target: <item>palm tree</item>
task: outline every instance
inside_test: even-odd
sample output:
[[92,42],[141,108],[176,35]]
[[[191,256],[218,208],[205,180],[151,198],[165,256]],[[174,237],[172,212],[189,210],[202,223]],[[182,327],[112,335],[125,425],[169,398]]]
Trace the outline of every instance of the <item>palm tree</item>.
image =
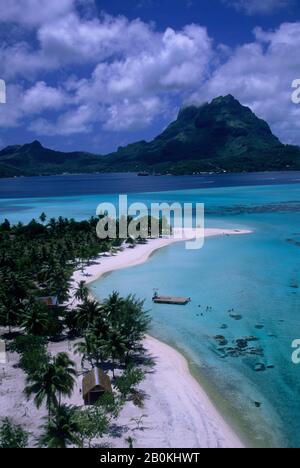
[[114,291],[103,303],[103,309],[105,313],[109,317],[113,319],[119,316],[119,311],[121,310],[124,303],[124,299],[122,298],[118,292]]
[[102,309],[100,305],[97,301],[87,299],[87,300],[77,308],[76,314],[77,322],[79,327],[84,330],[90,327],[98,316],[102,313]]
[[25,306],[24,312],[21,317],[21,322],[20,326],[25,330],[27,334],[37,336],[45,336],[49,330],[50,321],[47,307],[43,304],[31,301]]
[[61,380],[62,384],[61,388],[58,388],[59,394],[59,403],[60,405],[62,396],[66,396],[70,397],[72,394],[75,382],[75,378],[77,374],[75,368],[75,364],[69,357],[68,353],[60,353],[55,357],[53,359],[53,363],[59,370],[61,374]]
[[71,406],[63,405],[56,408],[50,418],[43,427],[45,433],[39,438],[38,445],[41,447],[66,449],[70,445],[80,445],[79,432],[80,428],[75,417],[77,409]]
[[94,368],[95,367],[99,367],[105,360],[108,356],[107,353],[107,344],[104,339],[96,335],[93,329],[89,329],[85,334],[83,342],[80,342],[75,345],[75,353],[82,355],[82,366],[84,366],[85,361],[88,361],[90,365]]
[[77,286],[78,286],[74,296],[76,300],[77,300],[84,303],[85,302],[88,300],[89,292],[89,290],[87,286],[85,281],[80,281]]
[[119,358],[123,359],[125,354],[125,360],[128,360],[132,352],[142,350],[142,341],[149,327],[150,322],[150,318],[144,310],[144,302],[135,298],[135,296],[129,296],[126,298],[122,298],[118,292],[114,292],[104,302],[102,307],[103,309],[103,314],[108,317],[110,333],[109,334],[110,336],[108,340],[111,348],[110,355],[115,357],[112,359]]
[[111,358],[112,364],[113,377],[115,377],[116,360],[123,361],[125,358],[127,350],[126,343],[126,335],[122,333],[119,327],[115,326],[111,326],[109,330],[108,335],[106,341],[104,345],[104,349],[107,355]]
[[34,394],[34,401],[38,409],[40,408],[45,400],[48,412],[48,416],[50,419],[51,411],[52,409],[58,406],[62,396],[71,396],[74,388],[76,372],[74,368],[74,364],[66,353],[60,353],[55,357],[49,358],[48,362],[42,364],[37,371],[27,377],[25,393],[29,399]]

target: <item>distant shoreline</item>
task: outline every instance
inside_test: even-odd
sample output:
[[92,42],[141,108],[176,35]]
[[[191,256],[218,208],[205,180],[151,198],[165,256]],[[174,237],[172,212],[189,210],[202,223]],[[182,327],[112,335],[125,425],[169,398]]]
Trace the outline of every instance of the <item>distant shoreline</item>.
[[142,176],[140,172],[136,171],[104,171],[82,172],[70,172],[42,174],[35,174],[3,176],[0,175],[0,180],[28,179],[33,178],[60,177],[64,177],[98,175],[105,175],[109,174],[112,175],[129,174],[134,175],[138,177],[172,177],[176,178],[181,177],[194,177],[214,175],[221,176],[232,175],[236,175],[267,174],[284,174],[299,173],[300,175],[300,170],[291,169],[291,170],[286,169],[284,170],[276,170],[254,171],[245,171],[241,172],[237,171],[201,171],[199,172],[178,174],[172,173],[157,173],[149,171],[146,176]]
[[[176,350],[152,337],[147,336],[145,340],[145,348],[155,357],[156,365],[154,374],[146,378],[145,391],[151,386],[152,393],[146,408],[151,416],[155,414],[158,419],[155,434],[150,431],[145,433],[147,448],[155,447],[155,439],[161,440],[163,444],[169,445],[176,442],[176,437],[183,448],[210,448],[214,447],[229,448],[243,448],[244,445],[211,402],[209,397],[198,382],[190,372],[187,360]],[[144,263],[155,251],[181,241],[173,238],[151,239],[146,245],[139,245],[134,249],[127,248],[123,251],[112,257],[99,258],[100,264],[96,264],[86,267],[83,271],[77,270],[72,277],[73,284],[83,281],[90,285],[104,275],[114,271],[135,266]],[[251,234],[249,230],[207,229],[204,237],[239,235]],[[186,238],[191,240],[193,236],[191,232],[186,232]],[[172,393],[168,393],[168,388],[172,388]],[[174,417],[178,421],[174,427]],[[157,408],[158,405],[162,406],[158,412]]]

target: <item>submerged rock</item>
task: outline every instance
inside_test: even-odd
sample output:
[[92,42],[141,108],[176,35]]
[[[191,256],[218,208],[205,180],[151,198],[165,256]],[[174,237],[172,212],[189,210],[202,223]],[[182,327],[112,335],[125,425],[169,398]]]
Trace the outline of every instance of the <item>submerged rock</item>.
[[243,353],[237,348],[227,348],[226,350],[227,356],[234,357],[236,358],[239,357],[243,356]]
[[252,348],[248,350],[249,354],[252,355],[259,356],[263,357],[264,356],[264,352],[262,348]]
[[239,339],[235,342],[237,343],[237,347],[240,349],[244,349],[248,347],[248,341],[245,339]]
[[239,314],[230,313],[230,317],[235,320],[238,321],[242,320],[243,316]]
[[222,335],[218,335],[213,338],[218,342],[219,346],[226,346],[228,344],[228,340],[223,336]]
[[266,371],[266,366],[264,365],[266,364],[258,363],[254,366],[254,371],[257,372],[262,372]]
[[254,336],[248,336],[250,337],[246,337],[245,340],[249,342],[256,342],[260,340],[256,337]]

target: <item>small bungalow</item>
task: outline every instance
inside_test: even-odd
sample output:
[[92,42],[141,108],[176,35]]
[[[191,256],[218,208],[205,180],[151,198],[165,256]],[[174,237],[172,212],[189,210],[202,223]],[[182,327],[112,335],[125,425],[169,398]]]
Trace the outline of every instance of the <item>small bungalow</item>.
[[82,386],[82,393],[85,405],[91,405],[95,404],[102,395],[106,393],[112,393],[112,389],[110,379],[108,375],[104,373],[102,369],[98,368],[95,368],[89,372],[83,377]]
[[58,307],[59,305],[58,297],[54,296],[50,296],[48,297],[38,297],[38,302],[39,302],[49,307]]

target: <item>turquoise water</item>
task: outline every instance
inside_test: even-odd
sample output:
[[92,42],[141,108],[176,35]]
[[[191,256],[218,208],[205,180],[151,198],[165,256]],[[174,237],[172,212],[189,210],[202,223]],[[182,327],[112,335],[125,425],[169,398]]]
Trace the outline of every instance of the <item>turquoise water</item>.
[[[291,362],[292,340],[300,338],[300,302],[299,295],[300,273],[300,185],[286,185],[224,188],[131,195],[130,199],[135,201],[204,202],[206,206],[206,226],[248,228],[255,232],[248,235],[207,239],[203,249],[196,251],[185,250],[184,244],[178,244],[156,252],[146,264],[129,269],[115,272],[92,285],[93,292],[101,299],[114,290],[118,290],[123,294],[133,293],[146,300],[146,305],[153,318],[152,334],[182,350],[189,359],[192,370],[208,390],[214,401],[239,428],[252,445],[294,447],[300,447],[300,367]],[[116,201],[116,195],[0,200],[1,219],[7,218],[13,221],[27,221],[44,211],[50,216],[60,215],[82,219],[95,214],[97,204],[103,201]],[[215,335],[223,335],[228,343],[227,347],[236,347],[236,340],[247,337],[254,337],[259,341],[251,342],[251,347],[262,348],[263,356],[251,355],[243,351],[239,357],[226,356],[215,339]],[[193,301],[186,307],[152,305],[153,288],[158,288],[162,294],[190,296]],[[257,364],[264,365],[266,370],[257,373],[254,369]],[[232,308],[241,320],[236,320],[228,313]]]
[[[207,225],[245,227],[255,230],[252,235],[209,239],[201,251],[186,251],[183,244],[169,247],[155,254],[146,264],[114,273],[93,285],[92,290],[100,299],[116,288],[123,294],[133,292],[144,298],[153,318],[153,335],[175,345],[187,355],[193,371],[213,394],[215,401],[229,417],[234,415],[250,444],[258,446],[300,447],[300,368],[291,362],[291,342],[300,336],[300,302],[299,295],[300,267],[300,249],[294,242],[300,241],[300,187],[288,187],[214,190],[210,193],[193,192],[170,194],[168,200],[206,200],[207,209],[212,213],[206,217]],[[217,351],[216,335],[223,335],[231,346],[234,340],[251,336],[259,339],[252,346],[263,348],[263,356],[225,357]],[[192,301],[186,308],[152,305],[153,288],[158,288],[162,294],[192,296]],[[262,372],[253,371],[257,363],[273,367]],[[238,321],[231,318],[228,312],[232,308],[243,318]],[[228,329],[220,329],[225,324]]]

